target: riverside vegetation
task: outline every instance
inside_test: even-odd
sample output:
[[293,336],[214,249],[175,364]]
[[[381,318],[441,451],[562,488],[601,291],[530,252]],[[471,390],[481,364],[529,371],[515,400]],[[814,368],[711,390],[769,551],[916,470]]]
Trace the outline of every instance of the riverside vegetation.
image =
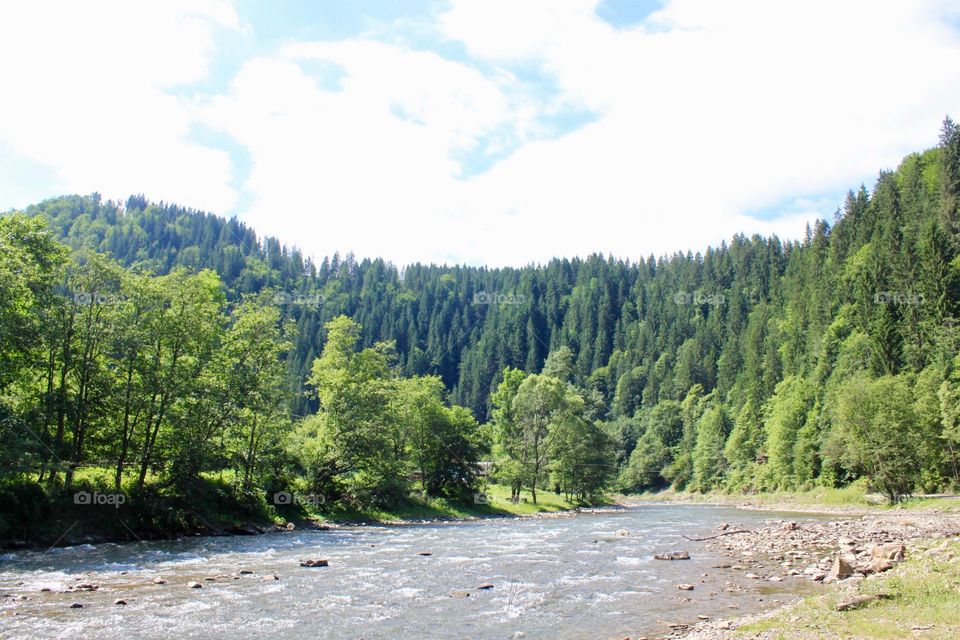
[[[124,204],[79,195],[55,199],[0,217],[0,539],[54,541],[72,527],[123,537],[208,530],[244,521],[277,521],[312,515],[493,512],[543,504],[545,493],[567,505],[596,501],[609,489],[756,492],[842,488],[861,481],[896,502],[909,493],[948,490],[960,483],[960,126],[946,118],[938,147],[908,156],[895,171],[881,171],[874,188],[851,191],[833,220],[814,223],[800,242],[739,235],[713,249],[633,262],[597,256],[505,269],[412,265],[400,269],[381,260],[334,256],[318,264],[235,221],[133,196]],[[491,505],[478,498],[492,482],[505,497]]]

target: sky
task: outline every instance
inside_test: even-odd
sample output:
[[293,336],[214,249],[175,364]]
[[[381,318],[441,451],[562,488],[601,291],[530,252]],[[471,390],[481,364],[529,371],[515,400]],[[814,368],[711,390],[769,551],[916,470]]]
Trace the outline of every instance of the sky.
[[133,193],[237,218],[316,257],[352,251],[359,257],[384,257],[399,265],[420,262],[514,265],[599,253],[630,259],[707,248],[742,232],[800,238],[808,220],[832,217],[848,189],[873,184],[880,169],[894,169],[904,155],[935,145],[943,116],[960,119],[960,2],[945,0],[662,0],[277,0],[37,1],[0,4],[0,212],[62,194],[96,192],[121,202]]

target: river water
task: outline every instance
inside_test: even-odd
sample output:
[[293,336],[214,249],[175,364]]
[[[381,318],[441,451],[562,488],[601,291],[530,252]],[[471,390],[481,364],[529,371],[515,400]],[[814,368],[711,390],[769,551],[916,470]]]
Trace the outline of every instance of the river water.
[[[728,561],[680,535],[706,535],[720,522],[752,523],[784,517],[800,521],[809,517],[745,512],[721,507],[646,505],[618,511],[551,518],[491,519],[458,523],[352,527],[322,531],[301,531],[245,537],[199,537],[176,541],[86,545],[34,552],[14,552],[0,557],[0,622],[1,638],[154,638],[305,639],[454,638],[601,639],[667,632],[669,622],[694,623],[699,615],[722,617],[750,612],[810,588],[799,578],[776,582],[744,579],[742,570],[717,569],[713,566]],[[693,555],[690,561],[655,561],[652,554],[685,549]],[[300,568],[301,558],[329,558],[328,568]],[[63,593],[69,586],[86,583],[99,585],[98,591]],[[678,583],[694,583],[695,591],[679,591]],[[201,581],[203,589],[188,588],[189,581]],[[233,579],[242,570],[254,572]]]

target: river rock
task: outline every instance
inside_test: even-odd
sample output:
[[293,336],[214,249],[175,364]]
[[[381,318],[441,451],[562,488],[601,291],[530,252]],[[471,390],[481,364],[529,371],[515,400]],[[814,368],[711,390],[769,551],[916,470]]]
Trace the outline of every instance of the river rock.
[[883,599],[887,599],[891,597],[889,594],[883,593],[877,593],[879,594],[865,595],[856,595],[837,604],[836,609],[838,611],[846,611],[855,609],[871,602]]
[[84,605],[80,603],[72,603],[70,606],[70,608],[75,609],[84,608]]
[[835,558],[831,569],[827,574],[825,580],[842,580],[848,578],[854,574],[854,568],[846,556],[839,554]]
[[326,559],[303,559],[299,561],[300,567],[326,567],[329,565],[329,561]]
[[904,560],[906,552],[905,546],[901,543],[884,544],[876,545],[871,548],[871,557],[875,559],[883,559],[895,562],[899,562]]
[[252,575],[254,572],[250,570],[243,569],[238,572],[239,575]]
[[881,558],[874,558],[867,566],[862,568],[861,571],[866,574],[883,573],[893,568],[893,563],[889,560]]
[[827,573],[821,569],[818,565],[811,565],[804,569],[803,574],[807,576],[816,581],[821,581],[826,577]]
[[166,584],[166,580],[165,580],[161,578],[157,578],[152,582],[155,584],[159,585]]
[[691,559],[689,552],[685,551],[676,551],[670,552],[656,554],[653,559],[660,560],[672,561],[677,560],[687,560]]
[[480,585],[476,588],[479,590],[487,590],[492,589],[494,588],[494,584],[490,583],[485,583]]
[[629,535],[629,531],[626,529],[618,529],[615,533],[614,535],[618,537],[625,537]]
[[680,590],[687,591],[691,591],[695,589],[694,585],[687,583],[682,583],[676,587]]
[[231,528],[231,532],[235,535],[244,535],[248,536],[253,535],[258,535],[259,531],[254,528],[250,525],[236,525]]
[[114,605],[118,605],[121,606],[126,605],[128,604],[126,600],[120,599],[118,599],[114,601]]
[[420,552],[418,552],[418,555],[426,557],[428,556],[432,556],[433,554],[432,552],[424,551]]
[[188,588],[195,589],[199,589],[203,588],[203,586],[200,582],[192,581],[187,584]]
[[449,596],[455,598],[465,598],[470,597],[470,591],[465,591],[459,590],[461,591],[454,591],[450,592]]

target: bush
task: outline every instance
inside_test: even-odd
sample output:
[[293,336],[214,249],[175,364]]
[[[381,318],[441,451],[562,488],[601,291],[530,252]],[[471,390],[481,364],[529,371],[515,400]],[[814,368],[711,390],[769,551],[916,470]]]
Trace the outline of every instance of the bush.
[[30,481],[14,481],[0,484],[0,539],[30,539],[44,522],[51,511],[50,499],[40,484]]

